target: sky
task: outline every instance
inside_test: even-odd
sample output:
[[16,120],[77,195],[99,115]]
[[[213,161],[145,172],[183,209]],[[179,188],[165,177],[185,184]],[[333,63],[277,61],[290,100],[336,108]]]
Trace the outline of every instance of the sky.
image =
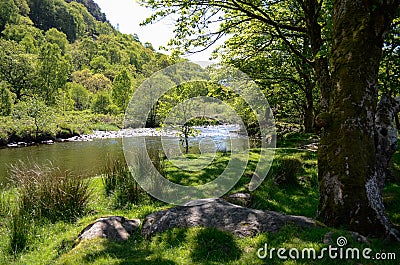
[[[170,39],[174,37],[173,28],[174,21],[170,18],[165,18],[154,24],[146,26],[140,26],[139,24],[152,14],[152,10],[141,6],[134,0],[94,0],[105,14],[112,25],[116,28],[118,27],[121,32],[127,34],[132,34],[136,33],[142,43],[148,42],[152,43],[153,47],[157,50],[163,53],[170,53],[167,51],[157,49],[161,46],[166,46]],[[212,52],[217,46],[215,45],[203,52],[190,55],[185,57],[194,62],[201,61],[208,61]]]

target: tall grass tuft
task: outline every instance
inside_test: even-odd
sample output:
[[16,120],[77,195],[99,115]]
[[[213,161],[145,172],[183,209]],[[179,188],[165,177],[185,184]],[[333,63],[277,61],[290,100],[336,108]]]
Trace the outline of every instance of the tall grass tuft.
[[26,249],[32,230],[33,222],[27,212],[25,212],[23,208],[19,205],[10,211],[10,218],[8,219],[9,239],[9,252],[15,255],[21,252]]
[[5,217],[9,215],[10,213],[9,214],[10,209],[9,204],[10,206],[10,201],[7,197],[4,192],[0,191],[0,217]]
[[[162,194],[163,190],[162,184],[159,177],[157,175],[157,171],[160,175],[165,176],[166,161],[163,153],[156,149],[148,149],[147,152],[149,156],[151,161],[148,161],[153,165],[155,170],[151,170],[151,165],[147,164],[146,166],[146,159],[143,158],[144,153],[138,154],[138,161],[136,170],[136,174],[140,174],[145,176],[149,179],[150,183],[150,190],[152,194]],[[157,201],[156,197],[151,197],[153,201]]]
[[299,182],[297,178],[297,175],[302,172],[302,163],[299,159],[288,157],[290,158],[285,158],[277,159],[274,161],[269,174],[273,177],[274,181],[280,186],[298,186]]
[[104,168],[103,169],[102,176],[103,183],[107,197],[113,195],[114,203],[115,208],[124,208],[130,203],[138,204],[143,198],[146,193],[140,188],[125,162],[125,161],[109,159]]
[[8,253],[15,255],[23,251],[26,247],[31,234],[31,230],[33,221],[29,217],[26,212],[24,212],[20,206],[22,206],[18,198],[14,199],[11,199],[10,193],[3,192],[0,193],[0,217],[5,218],[6,222],[4,224],[6,225],[8,238]]
[[11,173],[10,177],[12,182],[18,190],[20,203],[20,211],[23,212],[36,219],[47,219],[52,222],[60,221],[65,221],[69,222],[74,221],[79,217],[85,214],[87,205],[89,201],[91,192],[88,181],[79,176],[74,176],[68,171],[63,171],[51,165],[41,165],[20,162],[16,165],[11,166]]

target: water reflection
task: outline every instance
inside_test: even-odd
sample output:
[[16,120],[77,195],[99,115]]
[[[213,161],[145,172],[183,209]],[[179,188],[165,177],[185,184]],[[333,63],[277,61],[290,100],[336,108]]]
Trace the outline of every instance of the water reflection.
[[[78,142],[56,143],[53,145],[43,145],[12,149],[0,149],[0,183],[3,183],[8,173],[9,164],[14,164],[20,160],[26,162],[35,162],[41,164],[51,161],[54,166],[73,171],[77,174],[88,176],[92,176],[100,173],[103,166],[108,158],[124,159],[121,139],[106,139],[102,140],[95,140],[91,142]],[[246,149],[246,139],[240,136],[237,132],[238,128],[232,125],[226,126],[215,126],[200,128],[203,134],[190,138],[191,153],[205,153],[219,151],[230,152],[232,144],[229,138],[236,142],[234,146],[241,146]],[[146,148],[153,154],[168,156],[179,155],[177,146],[182,147],[178,137],[167,137],[141,136],[139,137],[133,137],[132,145],[138,140],[146,142]],[[250,145],[254,146],[257,141],[250,141]]]

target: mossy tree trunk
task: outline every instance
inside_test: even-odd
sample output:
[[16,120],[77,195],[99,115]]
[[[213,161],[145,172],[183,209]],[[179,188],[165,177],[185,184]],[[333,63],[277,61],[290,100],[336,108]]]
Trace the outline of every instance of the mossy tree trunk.
[[398,1],[335,0],[333,10],[333,39],[330,64],[332,86],[324,91],[330,92],[322,95],[327,103],[326,113],[322,116],[324,128],[319,151],[319,173],[320,193],[319,218],[329,226],[344,226],[348,229],[360,232],[367,235],[392,237],[398,239],[385,212],[376,169],[376,133],[375,116],[377,108],[378,90],[378,72],[384,36],[399,5]]
[[376,168],[378,185],[382,193],[385,186],[385,182],[390,172],[389,173],[390,162],[393,155],[396,152],[398,144],[398,135],[397,128],[395,125],[395,118],[397,117],[400,110],[400,97],[392,98],[391,93],[389,92],[382,95],[380,100],[378,104],[377,111],[375,116],[376,138]]

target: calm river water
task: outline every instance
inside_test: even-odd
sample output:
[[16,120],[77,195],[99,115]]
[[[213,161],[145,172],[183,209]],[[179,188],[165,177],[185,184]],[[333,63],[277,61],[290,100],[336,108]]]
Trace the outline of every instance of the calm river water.
[[[17,163],[18,161],[31,162],[35,162],[41,164],[47,164],[51,161],[53,165],[62,169],[72,170],[75,174],[93,176],[101,172],[102,168],[108,159],[124,159],[122,144],[122,139],[104,139],[102,140],[96,140],[89,142],[72,142],[56,143],[52,145],[42,145],[18,148],[6,148],[0,149],[0,184],[5,182],[9,169],[10,165]],[[209,145],[210,151],[217,149],[222,150],[229,150],[229,137],[234,138],[240,138],[240,136],[234,132],[235,127],[230,126],[216,126],[201,128],[202,134],[196,137],[191,139],[191,145],[195,145],[202,142],[205,146]],[[146,136],[146,140],[152,148],[161,148],[160,141],[160,137],[150,136]],[[170,137],[171,146],[177,146],[172,143],[178,139]],[[213,143],[209,140],[215,141]],[[164,148],[166,147],[164,141]]]

